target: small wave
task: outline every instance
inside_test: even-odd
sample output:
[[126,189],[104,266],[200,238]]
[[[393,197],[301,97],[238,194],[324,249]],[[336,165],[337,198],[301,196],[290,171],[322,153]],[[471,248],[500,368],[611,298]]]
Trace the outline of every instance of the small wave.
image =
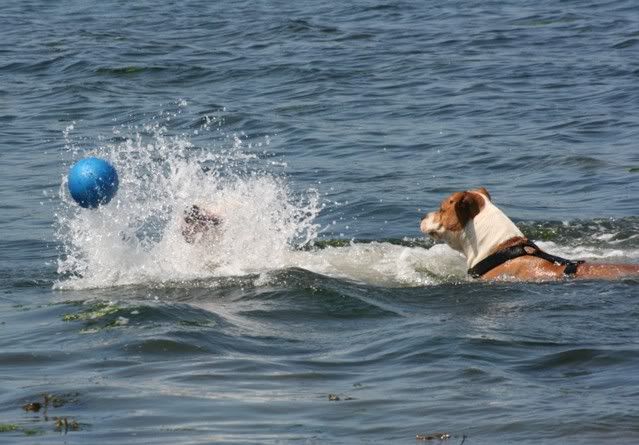
[[386,242],[373,242],[369,243],[355,243],[342,247],[332,247],[298,255],[298,267],[334,277],[385,287],[407,287],[422,286],[466,280],[466,269],[465,262],[461,255],[444,245],[435,245],[429,249],[399,245]]
[[[360,242],[340,240],[319,240],[315,246],[301,249],[282,240],[281,248],[268,254],[271,239],[251,240],[246,244],[235,238],[221,242],[224,247],[209,249],[188,245],[174,233],[173,244],[165,246],[160,243],[152,251],[130,258],[122,258],[109,264],[108,268],[100,268],[99,273],[68,279],[57,284],[58,289],[74,289],[130,285],[148,287],[217,287],[226,284],[246,286],[267,286],[277,283],[280,278],[274,272],[297,268],[324,276],[368,285],[386,287],[416,287],[468,281],[464,257],[443,244],[432,245],[412,240],[395,240]],[[599,235],[609,241],[601,240],[595,245],[581,244],[583,239],[573,239],[567,244],[559,244],[553,241],[536,241],[546,251],[565,257],[592,261],[629,262],[639,260],[639,249],[630,249],[610,244],[609,235]],[[117,252],[112,250],[107,255],[113,255]]]
[[612,48],[617,49],[621,49],[630,48],[639,45],[639,39],[635,38],[631,38],[622,41],[613,45],[612,44]]
[[583,246],[587,248],[599,248],[603,252],[613,249],[622,251],[624,255],[635,259],[636,255],[633,251],[639,250],[639,218],[635,217],[625,218],[602,218],[590,220],[556,221],[527,221],[519,222],[518,225],[527,237],[536,241],[552,242],[554,245],[563,246],[567,249],[574,249]]
[[617,366],[622,363],[627,363],[633,360],[628,358],[634,355],[629,351],[621,351],[581,348],[543,355],[533,359],[527,360],[525,364],[518,366],[518,370],[526,372],[537,372],[545,374],[552,374],[560,371],[565,376],[575,376],[585,373],[591,373],[593,369],[598,367]]
[[[298,250],[292,247],[279,253],[274,257],[263,253],[253,256],[243,256],[234,249],[227,251],[204,251],[187,246],[180,256],[171,249],[161,249],[149,254],[139,254],[134,257],[109,260],[93,257],[101,267],[94,271],[92,265],[86,265],[90,272],[60,281],[54,286],[58,289],[82,289],[118,286],[171,287],[207,287],[219,285],[218,279],[247,276],[251,279],[250,284],[260,286],[270,285],[278,279],[271,273],[292,268],[298,268],[329,277],[369,285],[387,287],[414,287],[466,281],[466,265],[462,256],[444,245],[437,245],[430,248],[410,247],[384,242],[353,243],[347,246],[305,250]],[[112,250],[108,255],[129,255],[125,252],[116,252]],[[144,258],[149,255],[158,255],[165,258]]]
[[330,26],[318,24],[302,19],[290,19],[278,28],[284,29],[288,32],[295,34],[302,33],[308,33],[331,34],[338,33],[339,29],[333,26]]
[[167,68],[151,66],[149,67],[144,66],[130,65],[131,66],[113,67],[103,67],[96,69],[96,74],[101,75],[123,76],[130,75],[135,75],[147,72],[158,72],[163,71]]
[[639,249],[634,249],[608,248],[592,246],[564,246],[558,245],[552,242],[538,242],[538,246],[545,250],[561,256],[598,262],[608,261],[609,262],[633,262],[639,260]]

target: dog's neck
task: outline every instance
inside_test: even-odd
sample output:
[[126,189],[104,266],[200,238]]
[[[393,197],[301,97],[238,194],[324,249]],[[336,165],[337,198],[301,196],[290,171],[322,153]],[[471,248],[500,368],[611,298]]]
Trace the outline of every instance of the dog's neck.
[[497,246],[515,237],[523,237],[524,235],[510,219],[487,199],[485,199],[485,207],[471,221],[467,223],[463,230],[461,242],[462,250],[467,259],[467,264],[469,268],[473,267],[480,261],[489,256]]

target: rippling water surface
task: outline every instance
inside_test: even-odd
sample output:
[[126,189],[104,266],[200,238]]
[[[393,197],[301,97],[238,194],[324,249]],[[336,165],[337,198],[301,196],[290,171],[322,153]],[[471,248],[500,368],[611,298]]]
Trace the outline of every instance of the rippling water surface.
[[[149,1],[53,2],[33,0],[4,5],[0,17],[0,312],[0,443],[419,443],[482,444],[509,443],[634,443],[639,441],[638,281],[482,284],[467,279],[464,260],[452,250],[421,237],[418,218],[451,192],[483,185],[526,234],[552,253],[592,261],[639,262],[639,9],[634,2],[439,2],[182,2],[172,5]],[[66,172],[73,161],[88,155],[104,156],[115,164],[122,180],[115,201],[93,212],[77,208],[66,191]],[[188,245],[181,236],[180,215],[192,203],[206,203],[224,215],[224,228],[209,242]]]

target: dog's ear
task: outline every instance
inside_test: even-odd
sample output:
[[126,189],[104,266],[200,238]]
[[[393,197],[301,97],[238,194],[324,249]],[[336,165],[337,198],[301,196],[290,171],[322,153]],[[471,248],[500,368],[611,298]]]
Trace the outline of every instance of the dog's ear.
[[456,215],[462,227],[463,227],[479,213],[483,207],[484,203],[482,199],[472,192],[463,192],[455,204],[455,209]]
[[477,190],[485,196],[491,201],[492,201],[492,199],[488,191],[485,187],[481,187]]

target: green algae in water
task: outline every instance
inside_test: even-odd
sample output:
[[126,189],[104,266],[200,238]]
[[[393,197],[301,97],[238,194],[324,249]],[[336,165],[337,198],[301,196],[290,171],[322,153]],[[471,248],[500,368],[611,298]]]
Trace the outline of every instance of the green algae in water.
[[128,325],[128,318],[117,315],[123,313],[125,309],[113,303],[98,302],[90,305],[85,309],[78,312],[71,313],[67,313],[62,316],[62,320],[66,322],[84,322],[84,326],[80,332],[84,334],[91,333],[95,333],[105,329],[120,327]]
[[65,434],[71,431],[80,431],[80,424],[75,419],[66,417],[54,417],[55,424],[54,422],[54,430],[58,432],[64,432]]
[[72,393],[60,394],[57,395],[53,394],[43,394],[44,405],[48,407],[49,406],[56,408],[62,407],[68,404],[73,403],[78,403],[79,397],[80,395],[77,391]]
[[45,431],[41,429],[29,429],[25,428],[21,431],[27,436],[31,436],[44,435],[45,433]]
[[110,315],[114,314],[121,310],[121,308],[115,304],[103,303],[99,303],[91,307],[86,310],[74,313],[69,313],[62,316],[63,321],[83,321],[96,320],[104,317]]
[[18,430],[18,426],[15,424],[0,424],[0,433],[17,431]]

